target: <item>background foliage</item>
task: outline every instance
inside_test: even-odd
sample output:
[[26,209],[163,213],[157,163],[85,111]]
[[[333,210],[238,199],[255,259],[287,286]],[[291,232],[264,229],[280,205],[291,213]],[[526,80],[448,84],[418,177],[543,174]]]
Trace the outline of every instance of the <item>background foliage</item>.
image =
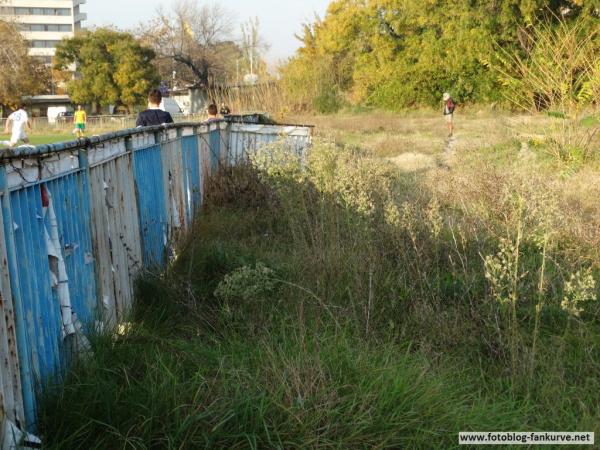
[[335,110],[345,104],[362,104],[397,110],[416,105],[437,105],[443,91],[449,91],[461,102],[494,102],[502,99],[502,86],[495,71],[490,68],[499,53],[514,52],[526,58],[532,50],[529,30],[541,23],[552,25],[562,21],[582,20],[584,29],[597,28],[600,8],[598,0],[554,0],[550,2],[539,0],[475,1],[455,0],[336,0],[331,3],[324,18],[305,25],[299,37],[303,45],[281,70],[287,92],[297,109],[315,109],[321,112]]
[[78,75],[67,83],[67,90],[74,103],[91,104],[98,106],[123,105],[131,109],[135,106],[145,102],[148,92],[159,84],[159,77],[152,62],[156,56],[153,50],[140,44],[138,40],[128,33],[103,28],[92,31],[85,31],[70,39],[64,40],[57,46],[55,64],[58,69],[66,69],[69,65],[76,64]]
[[22,38],[14,24],[0,21],[0,38],[3,43],[0,49],[0,65],[3,69],[0,73],[0,104],[14,109],[21,100],[21,96],[41,93],[49,84],[49,74],[43,65],[28,55],[28,45],[26,40]]

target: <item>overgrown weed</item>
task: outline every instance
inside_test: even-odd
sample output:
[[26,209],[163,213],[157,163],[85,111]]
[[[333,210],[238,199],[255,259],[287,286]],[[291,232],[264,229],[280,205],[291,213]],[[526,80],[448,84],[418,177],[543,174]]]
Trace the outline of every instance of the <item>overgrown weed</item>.
[[109,448],[129,446],[133,448],[454,448],[459,430],[506,430],[557,429],[597,431],[600,415],[600,341],[597,293],[598,261],[570,229],[569,211],[563,208],[560,184],[481,165],[477,177],[435,171],[424,177],[398,172],[394,166],[355,148],[317,142],[305,166],[276,144],[257,154],[249,166],[224,171],[213,180],[193,232],[183,241],[177,262],[163,278],[140,282],[133,332],[114,341],[101,337],[94,342],[95,358],[76,369],[59,395],[49,400],[41,422],[51,448]]

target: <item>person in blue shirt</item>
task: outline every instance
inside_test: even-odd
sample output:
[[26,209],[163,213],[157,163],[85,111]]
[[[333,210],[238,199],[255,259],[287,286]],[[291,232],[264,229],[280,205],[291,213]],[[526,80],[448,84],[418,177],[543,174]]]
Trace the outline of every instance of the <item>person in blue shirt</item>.
[[139,113],[136,123],[136,127],[141,127],[174,123],[171,114],[161,109],[160,106],[162,102],[162,94],[158,89],[154,89],[149,93],[148,100],[148,108],[144,111]]

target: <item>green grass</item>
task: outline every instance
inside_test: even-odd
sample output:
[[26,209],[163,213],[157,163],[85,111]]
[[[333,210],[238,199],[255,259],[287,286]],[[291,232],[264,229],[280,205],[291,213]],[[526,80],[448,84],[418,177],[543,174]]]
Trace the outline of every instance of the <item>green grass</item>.
[[138,328],[135,335],[122,339],[96,356],[93,362],[70,379],[54,413],[62,416],[45,422],[48,448],[91,449],[130,448],[339,448],[427,448],[431,445],[453,448],[456,444],[456,430],[481,429],[518,429],[522,424],[518,418],[527,415],[509,399],[493,399],[470,389],[475,377],[458,367],[441,372],[429,369],[427,363],[399,348],[369,348],[357,341],[337,336],[311,336],[302,341],[291,329],[274,330],[271,339],[228,339],[220,345],[210,345],[199,339],[168,339],[160,336],[152,329],[145,334]]
[[590,128],[598,126],[600,126],[600,114],[595,114],[597,115],[591,115],[584,117],[581,121],[581,125],[585,127]]
[[[63,134],[28,134],[31,144],[34,145],[50,144],[69,141],[75,140],[72,134],[65,133]],[[10,140],[10,135],[0,135],[0,140]],[[23,145],[20,142],[19,145]]]
[[[129,333],[114,340],[109,335],[94,338],[94,356],[76,369],[56,395],[48,399],[41,420],[47,449],[178,448],[274,448],[285,449],[322,448],[331,449],[456,447],[458,430],[521,429],[527,418],[527,406],[500,391],[485,392],[479,387],[478,371],[449,359],[441,366],[412,351],[409,344],[363,339],[349,327],[335,328],[332,323],[299,322],[293,306],[284,303],[297,301],[299,290],[277,290],[267,293],[277,298],[248,298],[253,302],[268,301],[267,305],[233,305],[226,314],[212,294],[224,275],[241,266],[261,260],[277,268],[280,275],[293,270],[294,262],[282,241],[274,249],[264,239],[264,228],[268,224],[254,208],[240,210],[225,208],[220,211],[207,211],[197,226],[197,234],[171,273],[162,279],[147,278],[138,285],[138,304]],[[194,307],[182,304],[180,284],[190,272],[194,298],[204,304]]]

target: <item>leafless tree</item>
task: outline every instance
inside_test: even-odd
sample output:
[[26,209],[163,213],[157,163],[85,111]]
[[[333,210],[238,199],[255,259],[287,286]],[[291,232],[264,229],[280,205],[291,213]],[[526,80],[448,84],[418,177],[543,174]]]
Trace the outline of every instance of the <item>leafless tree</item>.
[[146,43],[154,48],[158,56],[159,70],[163,78],[170,77],[172,72],[176,72],[176,79],[181,82],[208,87],[216,81],[225,81],[235,69],[235,62],[241,51],[232,38],[232,13],[216,3],[200,5],[196,0],[178,0],[169,12],[159,7],[156,18],[146,25],[141,27],[139,34]]
[[260,23],[257,17],[248,20],[241,24],[241,29],[242,39],[241,46],[243,51],[244,61],[246,65],[245,69],[252,75],[264,75],[266,71],[266,65],[261,57],[265,53],[268,51],[269,47],[268,43],[261,37],[259,30]]

